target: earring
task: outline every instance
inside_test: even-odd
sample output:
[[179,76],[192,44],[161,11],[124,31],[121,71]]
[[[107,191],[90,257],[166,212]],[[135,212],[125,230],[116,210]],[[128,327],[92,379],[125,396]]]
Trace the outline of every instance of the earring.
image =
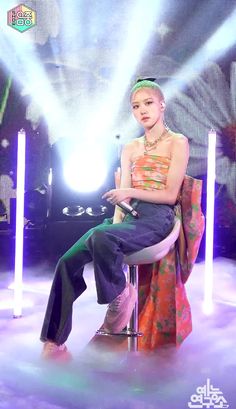
[[165,120],[163,122],[164,126],[168,132],[169,130],[170,132],[170,129],[167,124]]

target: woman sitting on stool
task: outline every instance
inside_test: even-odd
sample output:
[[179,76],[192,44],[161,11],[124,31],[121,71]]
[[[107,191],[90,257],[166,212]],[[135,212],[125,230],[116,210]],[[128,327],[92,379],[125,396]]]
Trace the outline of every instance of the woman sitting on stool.
[[[44,343],[42,356],[47,359],[60,359],[69,355],[65,343],[70,333],[72,325],[72,303],[87,289],[83,276],[83,270],[85,265],[93,260],[98,304],[109,304],[103,325],[104,330],[111,333],[119,333],[129,322],[137,297],[137,293],[134,287],[127,283],[123,269],[123,256],[160,242],[172,231],[174,219],[174,207],[186,171],[189,155],[188,139],[184,136],[173,132],[164,124],[165,99],[161,88],[151,78],[137,81],[131,91],[131,105],[134,116],[144,129],[144,135],[131,141],[123,149],[121,157],[121,180],[119,189],[113,189],[105,193],[103,197],[116,206],[113,219],[107,219],[101,224],[90,230],[83,236],[62,256],[57,264],[41,334],[41,339]],[[126,213],[118,206],[119,202],[128,202],[139,215],[138,219]]]

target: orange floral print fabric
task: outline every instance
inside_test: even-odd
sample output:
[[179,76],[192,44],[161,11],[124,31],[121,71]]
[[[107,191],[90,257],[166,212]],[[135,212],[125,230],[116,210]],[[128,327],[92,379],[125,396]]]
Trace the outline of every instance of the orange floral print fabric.
[[153,350],[162,345],[171,343],[179,346],[192,330],[191,309],[186,293],[184,284],[188,278],[191,272],[196,259],[202,236],[204,229],[204,218],[201,211],[201,193],[202,181],[186,176],[182,186],[179,204],[176,207],[176,215],[181,219],[181,229],[179,238],[176,243],[174,248],[160,261],[151,265],[144,265],[139,267],[139,329],[144,335],[138,339],[139,350]]
[[147,154],[136,158],[132,163],[131,169],[132,185],[133,188],[138,188],[147,190],[164,189],[165,187],[168,172],[170,163],[170,159],[167,157],[163,157],[156,155]]

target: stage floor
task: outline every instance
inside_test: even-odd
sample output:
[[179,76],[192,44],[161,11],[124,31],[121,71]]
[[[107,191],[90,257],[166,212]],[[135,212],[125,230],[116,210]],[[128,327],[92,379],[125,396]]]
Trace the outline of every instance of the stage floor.
[[[46,305],[54,266],[47,262],[29,265],[24,270],[24,302],[23,317],[13,320],[13,290],[8,288],[13,280],[13,271],[0,266],[0,357],[1,361],[0,372],[0,408],[9,409],[81,409],[184,409],[190,407],[223,407],[236,408],[235,380],[236,376],[236,260],[217,258],[214,262],[214,291],[215,307],[212,315],[206,317],[202,311],[204,262],[197,263],[187,284],[188,297],[192,306],[193,324],[193,332],[179,349],[171,348],[161,348],[150,354],[139,353],[135,355],[120,351],[108,351],[86,346],[103,321],[106,306],[97,305],[92,267],[88,265],[85,272],[88,289],[74,305],[73,330],[67,344],[74,358],[70,364],[62,365],[42,362],[40,355],[42,345],[39,340],[39,335]],[[213,388],[218,388],[217,395],[225,398],[229,406],[214,406],[213,399],[211,406],[203,406],[204,400],[193,403],[197,395],[196,389],[208,384]],[[187,405],[192,401],[192,406]]]

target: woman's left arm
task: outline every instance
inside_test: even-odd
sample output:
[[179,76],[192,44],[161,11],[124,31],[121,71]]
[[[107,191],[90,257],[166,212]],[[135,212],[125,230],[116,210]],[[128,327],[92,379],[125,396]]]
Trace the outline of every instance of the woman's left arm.
[[131,188],[118,189],[114,189],[108,192],[104,195],[112,204],[116,204],[121,201],[131,198],[133,198],[144,201],[155,203],[172,205],[175,204],[185,175],[189,157],[189,147],[188,140],[185,136],[178,134],[173,137],[172,147],[171,152],[171,161],[167,177],[166,186],[163,190],[147,190]]

